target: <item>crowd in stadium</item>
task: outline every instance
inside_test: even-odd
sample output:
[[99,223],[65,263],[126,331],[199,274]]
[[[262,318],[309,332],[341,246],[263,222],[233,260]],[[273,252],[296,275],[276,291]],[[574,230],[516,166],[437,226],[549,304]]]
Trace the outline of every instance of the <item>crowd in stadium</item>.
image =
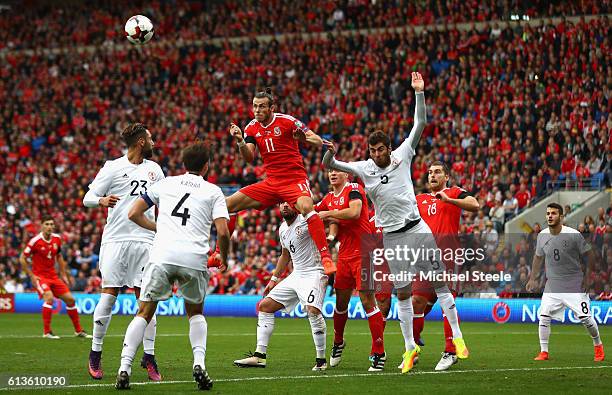
[[[251,119],[250,102],[257,87],[271,86],[279,100],[280,110],[302,119],[313,131],[339,144],[339,157],[349,161],[366,157],[368,132],[379,128],[389,132],[396,147],[411,129],[414,104],[410,88],[410,72],[417,69],[425,76],[428,123],[412,168],[416,191],[424,191],[428,164],[437,158],[451,165],[452,181],[475,194],[483,210],[463,216],[461,232],[479,236],[491,244],[500,237],[505,221],[558,185],[610,186],[612,163],[609,18],[602,16],[590,21],[513,25],[507,28],[493,24],[481,31],[460,31],[453,27],[417,34],[409,26],[401,31],[321,38],[195,46],[176,46],[169,40],[161,40],[166,44],[135,49],[101,49],[77,55],[73,50],[54,54],[7,52],[0,74],[0,173],[0,268],[5,289],[28,289],[30,285],[17,260],[27,240],[38,232],[41,214],[52,212],[64,241],[63,251],[74,275],[72,286],[75,291],[97,292],[100,286],[97,262],[105,211],[83,208],[82,197],[104,160],[123,155],[118,134],[129,121],[142,121],[151,129],[157,150],[156,159],[168,175],[180,173],[179,151],[183,143],[198,137],[208,140],[215,155],[207,180],[218,184],[241,186],[254,183],[263,172],[261,161],[246,165],[237,154],[227,130],[231,120],[243,126]],[[106,12],[59,8],[49,14],[33,7],[16,19],[4,10],[0,15],[0,48],[40,48],[51,42],[63,47],[115,40],[116,22],[126,11],[107,3]],[[278,254],[277,229],[281,219],[275,210],[242,212],[233,243],[230,271],[212,276],[210,287],[216,293],[261,293]],[[358,1],[342,2],[339,30],[381,26],[385,19],[396,24],[495,19],[509,12],[508,7],[494,8],[491,2],[425,1],[434,12],[426,15],[400,1],[390,8]],[[210,36],[264,34],[279,29],[269,23],[229,27],[221,25],[212,13],[174,12],[168,19],[160,18],[159,33],[183,27],[175,33],[188,39],[201,38],[201,29]],[[607,1],[563,2],[561,7],[544,1],[527,2],[532,16],[607,12]],[[328,23],[338,14],[331,1],[311,10],[310,25],[289,13],[285,31],[324,31],[336,29]],[[328,190],[321,150],[303,149],[304,159],[317,200]],[[529,257],[506,259],[510,247],[500,248],[486,269],[511,271],[522,284],[531,263]],[[601,217],[583,224],[584,233],[604,239],[612,233],[611,208],[604,207]],[[612,249],[603,251],[602,266],[592,284],[594,294],[609,288],[612,271]],[[52,27],[42,15],[51,15],[59,25],[64,17],[78,22],[71,33]],[[208,4],[236,20],[243,18],[233,2]],[[147,2],[153,13],[168,11],[169,3]],[[253,2],[254,21],[271,17]],[[35,30],[18,21],[33,16]],[[194,3],[179,1],[179,10],[188,10]],[[61,37],[46,37],[46,30],[63,33]],[[278,0],[265,7],[284,7]],[[498,293],[504,284],[491,285]]]
[[185,0],[149,1],[113,1],[96,0],[85,2],[67,2],[63,6],[54,2],[39,2],[34,7],[31,1],[16,2],[10,6],[0,7],[0,49],[34,49],[42,47],[71,47],[75,45],[114,45],[123,35],[123,23],[130,15],[145,14],[155,22],[157,40],[201,40],[209,38],[263,35],[273,35],[281,33],[309,33],[415,25],[423,25],[501,20],[507,20],[513,15],[532,18],[574,15],[606,14],[610,11],[609,1],[590,0],[553,2],[546,0],[483,1],[471,0],[425,0],[420,2],[404,0],[382,1],[371,0],[315,1],[293,1],[273,0],[263,3],[252,1],[224,1],[218,0],[199,2]]

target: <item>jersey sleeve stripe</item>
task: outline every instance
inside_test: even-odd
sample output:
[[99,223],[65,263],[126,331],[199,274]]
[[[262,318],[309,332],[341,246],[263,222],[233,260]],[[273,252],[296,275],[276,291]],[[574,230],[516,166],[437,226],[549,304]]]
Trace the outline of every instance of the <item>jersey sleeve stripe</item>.
[[141,195],[141,198],[147,203],[148,207],[150,207],[154,205],[154,204],[150,197],[145,193]]

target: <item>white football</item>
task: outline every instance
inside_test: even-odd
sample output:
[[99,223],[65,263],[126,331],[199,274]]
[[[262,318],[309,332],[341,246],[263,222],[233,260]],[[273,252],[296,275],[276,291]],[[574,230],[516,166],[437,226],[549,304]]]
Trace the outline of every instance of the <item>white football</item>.
[[146,43],[153,37],[154,33],[154,29],[153,25],[151,21],[148,17],[141,15],[135,15],[128,19],[125,25],[125,34],[127,38],[132,44],[141,45]]

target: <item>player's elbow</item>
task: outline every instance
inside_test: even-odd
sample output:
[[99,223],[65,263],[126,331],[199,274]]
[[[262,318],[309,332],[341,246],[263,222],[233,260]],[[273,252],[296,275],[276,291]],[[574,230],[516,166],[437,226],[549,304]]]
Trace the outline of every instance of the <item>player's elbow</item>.
[[133,222],[138,223],[138,221],[139,217],[143,214],[138,211],[138,210],[133,207],[132,207],[128,213],[128,219]]

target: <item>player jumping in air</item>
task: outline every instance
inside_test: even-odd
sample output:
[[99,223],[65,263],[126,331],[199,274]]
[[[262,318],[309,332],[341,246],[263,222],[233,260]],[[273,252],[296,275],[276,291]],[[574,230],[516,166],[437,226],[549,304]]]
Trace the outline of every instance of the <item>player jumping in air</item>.
[[548,344],[551,331],[551,319],[563,320],[566,307],[570,309],[584,326],[592,337],[594,348],[594,360],[598,362],[604,361],[605,355],[597,324],[593,317],[588,294],[584,291],[583,280],[589,276],[584,276],[581,266],[581,256],[588,254],[589,262],[589,267],[593,267],[597,258],[595,252],[578,231],[570,227],[562,225],[564,215],[562,206],[556,203],[549,203],[546,212],[548,228],[540,232],[537,237],[536,248],[530,278],[527,285],[527,290],[531,292],[535,291],[539,288],[541,267],[545,263],[546,284],[542,298],[539,319],[539,335],[541,351],[534,359],[540,361],[549,360]]
[[[68,315],[72,321],[77,337],[91,338],[81,327],[75,300],[67,285],[68,279],[66,270],[67,264],[60,252],[61,244],[61,239],[59,235],[54,233],[55,223],[53,217],[47,216],[42,218],[42,231],[28,242],[20,257],[21,266],[25,273],[29,275],[33,286],[37,291],[40,297],[44,302],[42,306],[43,328],[43,337],[49,339],[59,339],[60,337],[53,334],[51,327],[54,300],[54,296],[64,301]],[[55,269],[55,261],[59,262],[59,277]],[[31,270],[26,259],[31,258],[32,265]]]
[[[322,371],[327,369],[326,356],[326,323],[321,312],[328,278],[324,273],[317,248],[308,231],[308,224],[306,219],[303,215],[299,214],[287,203],[280,204],[281,215],[284,220],[279,229],[280,242],[283,249],[272,276],[263,293],[268,295],[259,303],[256,352],[243,359],[235,360],[234,365],[241,367],[266,367],[266,354],[269,341],[274,329],[275,321],[274,313],[282,309],[289,313],[300,303],[305,306],[310,324],[316,351],[316,361],[312,371]],[[285,271],[290,259],[293,264],[293,272],[279,283],[279,278]]]
[[[155,184],[136,200],[129,212],[129,220],[152,232],[156,232],[148,263],[143,276],[139,310],[126,331],[116,385],[116,389],[128,389],[132,363],[136,352],[145,335],[146,329],[153,317],[158,303],[171,297],[173,285],[177,282],[185,303],[185,307],[189,321],[189,337],[193,353],[193,376],[200,389],[207,390],[213,387],[205,367],[207,323],[203,315],[203,303],[210,274],[205,266],[210,246],[210,231],[212,223],[216,226],[220,249],[221,269],[225,270],[229,243],[228,214],[224,196],[220,188],[204,180],[203,176],[208,170],[209,151],[203,143],[199,142],[186,147],[182,152],[183,162],[187,172],[179,176],[169,177]],[[154,204],[159,210],[157,225],[145,214]]]
[[316,209],[322,219],[337,221],[336,234],[332,234],[330,229],[330,235],[340,243],[338,254],[337,271],[335,276],[334,287],[336,291],[336,304],[333,317],[334,325],[334,342],[330,358],[330,366],[335,367],[342,361],[342,354],[345,347],[344,331],[348,317],[348,307],[353,291],[357,289],[367,317],[372,338],[372,344],[370,358],[371,365],[368,371],[383,371],[386,358],[384,347],[384,319],[375,301],[373,280],[368,280],[373,270],[362,270],[362,246],[363,238],[370,234],[370,228],[367,199],[363,187],[356,183],[349,183],[347,173],[332,169],[327,172],[332,190],[317,204]]
[[[356,175],[364,181],[366,191],[374,204],[376,215],[376,225],[382,227],[385,253],[398,299],[398,316],[405,344],[403,359],[402,374],[411,370],[420,350],[413,337],[413,310],[411,294],[411,278],[418,273],[429,272],[436,276],[441,273],[441,265],[435,262],[432,253],[438,249],[429,226],[420,218],[411,178],[411,162],[426,122],[426,114],[424,94],[424,82],[420,73],[412,72],[412,86],[416,91],[415,123],[408,137],[396,150],[392,151],[390,138],[384,131],[376,131],[368,137],[370,160],[347,163],[335,160],[333,144],[329,143],[324,159],[324,166]],[[432,283],[443,311],[451,326],[458,358],[465,359],[470,355],[464,342],[458,321],[454,298],[447,285],[439,280]],[[417,256],[412,259],[400,251],[413,251]]]
[[[95,379],[102,379],[103,371],[101,362],[103,341],[111,321],[113,307],[120,289],[125,286],[135,289],[136,297],[139,296],[143,270],[149,258],[149,252],[154,236],[154,232],[140,227],[129,220],[127,214],[132,204],[155,183],[164,178],[162,170],[158,164],[150,160],[152,156],[154,143],[149,130],[143,124],[135,123],[126,127],[121,136],[128,149],[127,154],[114,160],[107,161],[89,186],[89,190],[84,197],[83,202],[86,207],[108,207],[108,214],[102,237],[99,266],[102,278],[102,290],[93,315],[93,336],[88,367],[89,375]],[[147,369],[150,380],[161,381],[154,354],[156,327],[156,320],[154,316],[147,328],[143,342],[144,353],[141,366]],[[149,219],[154,219],[154,209],[145,212]]]
[[[328,250],[324,224],[315,211],[308,178],[299,149],[299,141],[321,148],[323,140],[300,121],[289,115],[274,112],[275,108],[274,98],[270,91],[257,92],[253,100],[253,110],[255,117],[245,128],[244,135],[237,125],[231,124],[230,132],[237,143],[240,152],[246,163],[254,162],[256,147],[261,154],[267,179],[245,187],[227,198],[227,206],[230,213],[252,208],[261,210],[286,201],[301,213],[307,222],[309,232],[321,256],[321,260],[326,274],[332,274],[336,269]],[[230,233],[234,232],[236,216],[232,215],[229,225]],[[209,258],[209,266],[216,266],[217,252]]]

